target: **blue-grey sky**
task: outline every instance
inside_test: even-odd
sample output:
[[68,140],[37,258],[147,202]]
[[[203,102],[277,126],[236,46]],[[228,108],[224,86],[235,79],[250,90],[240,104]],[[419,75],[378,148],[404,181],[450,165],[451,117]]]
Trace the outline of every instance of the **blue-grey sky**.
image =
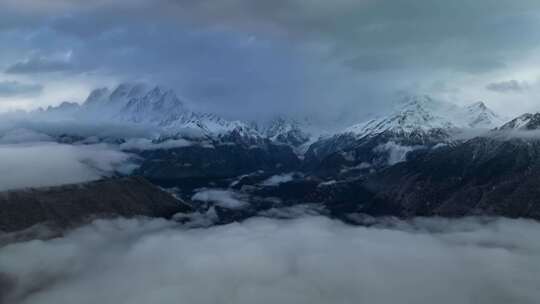
[[0,110],[35,108],[68,100],[82,101],[91,89],[127,81],[147,81],[172,87],[194,108],[213,111],[231,118],[261,117],[276,112],[303,113],[325,117],[331,120],[351,119],[383,109],[404,94],[430,94],[459,103],[483,100],[501,113],[511,115],[526,111],[540,110],[540,1],[528,0],[221,0],[0,0]]

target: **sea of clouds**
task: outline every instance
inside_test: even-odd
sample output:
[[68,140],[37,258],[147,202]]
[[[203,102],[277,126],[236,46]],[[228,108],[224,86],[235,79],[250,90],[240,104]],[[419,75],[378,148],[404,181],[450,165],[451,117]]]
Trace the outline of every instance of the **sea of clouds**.
[[141,219],[99,220],[71,232],[62,237],[45,241],[31,241],[8,245],[0,249],[0,299],[9,304],[119,303],[176,303],[307,303],[359,303],[382,304],[407,303],[424,304],[477,304],[538,303],[540,299],[540,222],[524,220],[467,218],[459,220],[425,219],[379,223],[370,227],[351,226],[325,217],[305,216],[290,220],[255,218],[244,222],[207,228],[189,229],[173,221]]
[[100,179],[118,172],[128,173],[137,166],[131,162],[131,155],[104,144],[80,145],[70,145],[51,142],[27,142],[29,143],[5,144],[0,144],[0,191],[32,187],[42,187],[84,182]]
[[[137,139],[131,138],[126,142],[128,146],[100,143],[96,136],[89,136],[91,129],[88,125],[83,129],[81,125],[71,124],[62,124],[54,125],[41,122],[36,124],[31,128],[27,128],[9,124],[5,126],[0,123],[0,191],[26,188],[31,187],[45,187],[84,182],[96,180],[116,174],[127,174],[133,171],[137,166],[137,157],[125,150],[148,147],[153,148],[149,139]],[[103,130],[96,128],[100,136],[110,136],[127,135],[131,134],[140,135],[134,130],[127,128],[114,132],[115,128],[103,127]],[[84,139],[78,144],[66,144],[57,142],[55,137],[64,134],[67,130]],[[160,145],[179,145],[184,142],[162,143]]]

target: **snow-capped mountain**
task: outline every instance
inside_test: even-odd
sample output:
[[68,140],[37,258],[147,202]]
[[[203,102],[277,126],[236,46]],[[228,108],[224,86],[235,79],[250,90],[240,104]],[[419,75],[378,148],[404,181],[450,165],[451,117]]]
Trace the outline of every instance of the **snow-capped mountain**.
[[[172,117],[176,118],[184,115],[188,115],[191,113],[185,107],[183,103],[172,90],[167,90],[157,86],[145,92],[137,96],[129,97],[127,101],[115,116],[116,118],[126,122],[148,124],[163,126],[170,122]],[[115,98],[114,93],[110,95],[109,101],[110,99],[113,103],[119,99]],[[127,100],[123,97],[118,100]]]
[[352,133],[358,137],[373,136],[388,132],[398,135],[406,136],[410,134],[429,133],[435,130],[441,130],[449,133],[458,131],[461,129],[489,129],[497,127],[504,122],[503,118],[496,114],[491,110],[482,102],[478,102],[466,107],[460,107],[456,105],[436,100],[428,96],[418,96],[410,97],[391,114],[349,127],[342,133]]
[[202,132],[202,134],[221,136],[234,132],[238,132],[241,136],[252,137],[262,137],[254,128],[243,122],[236,120],[228,120],[214,114],[208,113],[200,113],[188,111],[187,112],[174,114],[161,121],[160,124],[165,134],[172,134],[184,130],[198,130]]
[[520,116],[510,121],[499,128],[499,130],[507,131],[508,130],[519,130],[523,131],[540,129],[540,113],[532,114],[528,113]]
[[471,128],[490,129],[497,127],[503,124],[507,119],[504,117],[497,114],[492,110],[486,106],[484,102],[477,102],[466,107],[461,109],[458,114],[463,115],[463,117],[467,127]]
[[294,147],[299,147],[309,142],[314,134],[308,131],[308,127],[307,122],[301,122],[296,119],[283,116],[279,116],[272,119],[266,123],[259,126],[257,128],[262,135],[275,142],[286,144],[290,145]]
[[258,131],[243,122],[228,120],[211,113],[200,113],[192,111],[178,98],[174,91],[162,87],[136,83],[124,83],[112,90],[105,88],[97,89],[91,92],[86,100],[80,105],[72,103],[65,103],[53,108],[48,108],[42,112],[47,115],[60,114],[79,120],[95,122],[108,122],[132,124],[151,127],[157,129],[161,138],[178,136],[223,138],[231,134],[237,138],[243,138],[252,141],[262,138]]
[[40,109],[35,112],[42,116],[46,116],[50,119],[70,117],[74,115],[80,111],[80,105],[75,102],[71,102],[65,101],[60,104],[56,106],[49,106],[45,109]]
[[466,137],[479,134],[475,130],[488,130],[499,126],[504,120],[481,102],[464,107],[436,100],[428,96],[414,96],[407,99],[388,115],[379,117],[350,127],[334,135],[322,139],[314,143],[307,152],[306,156],[314,169],[329,174],[361,168],[371,171],[406,160],[409,153],[417,150],[421,150],[457,142]]
[[[64,115],[79,120],[133,124],[156,129],[160,138],[188,138],[218,139],[224,141],[240,142],[249,145],[257,144],[267,140],[292,147],[298,154],[303,155],[309,151],[320,159],[339,151],[348,151],[362,145],[372,150],[381,150],[381,146],[392,142],[392,146],[409,147],[433,146],[440,143],[448,143],[454,139],[454,135],[465,129],[490,129],[498,126],[503,122],[502,118],[491,110],[481,101],[466,107],[462,107],[434,99],[428,96],[416,96],[405,99],[392,113],[353,126],[320,139],[306,121],[301,121],[286,117],[277,117],[265,123],[253,125],[239,121],[228,120],[211,113],[201,113],[190,110],[185,104],[172,90],[161,87],[135,83],[124,83],[112,90],[105,88],[97,89],[91,92],[85,102],[80,105],[73,103],[64,103],[59,106],[46,109],[43,113],[51,115]],[[365,145],[365,139],[374,139],[369,145]]]

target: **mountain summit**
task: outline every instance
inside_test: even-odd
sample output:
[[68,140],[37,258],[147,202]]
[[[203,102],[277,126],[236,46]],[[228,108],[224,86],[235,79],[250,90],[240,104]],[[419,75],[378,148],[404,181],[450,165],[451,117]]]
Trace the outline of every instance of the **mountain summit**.
[[456,105],[434,99],[426,95],[408,97],[396,110],[388,115],[355,125],[346,129],[343,133],[353,133],[359,137],[372,136],[383,133],[389,132],[406,136],[406,135],[416,133],[426,133],[435,130],[454,130],[475,128],[490,129],[499,126],[503,121],[503,119],[486,106],[483,102],[478,102],[466,107],[460,107]]
[[43,112],[47,114],[63,114],[67,117],[94,123],[108,122],[132,124],[151,127],[149,128],[158,130],[160,137],[172,137],[189,135],[190,137],[213,138],[227,136],[233,133],[237,137],[248,138],[249,140],[262,138],[255,129],[240,121],[231,121],[210,113],[201,113],[190,110],[173,90],[159,86],[151,86],[140,83],[122,83],[112,90],[108,88],[100,88],[92,91],[82,105],[69,104],[69,112],[66,105],[49,108]]
[[309,142],[313,135],[307,131],[307,122],[301,122],[293,118],[282,116],[276,116],[265,124],[263,124],[258,127],[259,132],[268,138],[276,142],[290,145],[294,147],[299,147]]
[[368,169],[369,172],[403,161],[407,160],[407,155],[412,151],[429,149],[457,142],[464,135],[472,134],[478,132],[468,132],[473,129],[493,129],[504,121],[481,101],[465,107],[461,107],[451,103],[440,101],[426,95],[408,97],[393,111],[386,115],[352,126],[337,134],[320,140],[311,145],[307,153],[307,157],[313,170],[332,175],[342,172],[348,172],[356,168]]
[[499,130],[521,130],[525,131],[532,130],[536,130],[540,129],[540,113],[532,114],[528,113],[520,116],[514,119],[500,127]]

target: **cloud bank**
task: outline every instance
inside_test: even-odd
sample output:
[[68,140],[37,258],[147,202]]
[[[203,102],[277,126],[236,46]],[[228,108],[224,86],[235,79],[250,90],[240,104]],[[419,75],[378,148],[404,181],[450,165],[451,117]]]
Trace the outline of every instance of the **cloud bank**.
[[243,223],[204,229],[186,229],[174,223],[161,220],[131,220],[97,221],[91,225],[75,230],[64,237],[47,241],[35,241],[9,245],[0,249],[0,286],[5,303],[20,304],[111,303],[238,303],[363,303],[386,304],[403,303],[432,304],[474,303],[478,304],[537,303],[540,296],[538,285],[540,253],[539,222],[501,219],[489,221],[469,219],[451,221],[418,219],[410,223],[396,222],[393,226],[355,227],[320,217],[308,217],[294,220],[252,219]]
[[[130,155],[110,148],[105,145],[67,145],[48,142],[35,142],[33,143],[7,144],[0,144],[0,191],[19,188],[52,186],[96,180],[112,174],[116,171],[127,173],[135,167],[130,162]],[[29,134],[35,140],[35,134]]]

